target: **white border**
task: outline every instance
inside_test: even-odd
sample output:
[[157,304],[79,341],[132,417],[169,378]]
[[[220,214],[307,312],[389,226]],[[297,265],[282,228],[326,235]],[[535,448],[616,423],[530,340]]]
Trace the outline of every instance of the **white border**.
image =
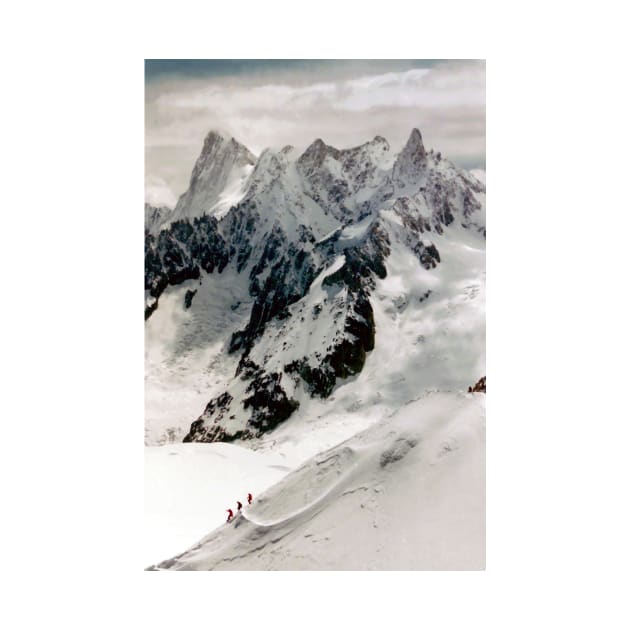
[[[626,293],[626,180],[628,117],[621,16],[539,3],[505,6],[459,2],[430,7],[398,2],[379,4],[241,2],[230,14],[210,3],[83,4],[66,2],[12,7],[6,21],[2,141],[5,185],[4,310],[5,455],[1,462],[5,492],[5,573],[14,586],[6,593],[5,627],[107,628],[242,625],[261,627],[399,625],[458,628],[621,627],[628,610],[622,607],[628,552],[627,462],[628,424],[624,391],[628,350]],[[139,571],[136,550],[142,514],[142,413],[141,222],[143,199],[143,59],[147,57],[486,58],[488,74],[488,491],[488,569],[481,573],[283,574],[183,574],[161,577]]]

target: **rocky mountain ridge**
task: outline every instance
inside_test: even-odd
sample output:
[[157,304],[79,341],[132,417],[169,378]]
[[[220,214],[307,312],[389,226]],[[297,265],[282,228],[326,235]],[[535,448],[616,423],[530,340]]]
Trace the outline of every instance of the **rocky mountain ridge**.
[[[485,238],[485,184],[424,147],[420,132],[415,128],[401,152],[394,156],[387,141],[379,136],[361,146],[339,150],[317,139],[300,155],[290,146],[279,151],[265,150],[257,160],[243,145],[210,132],[192,174],[190,186],[172,213],[145,209],[145,314],[147,320],[159,307],[159,299],[168,288],[188,281],[208,282],[231,269],[251,303],[245,325],[229,332],[224,351],[239,357],[235,372],[222,393],[212,398],[185,437],[185,441],[224,441],[260,436],[294,414],[304,396],[327,399],[339,382],[359,373],[378,340],[373,308],[375,281],[386,278],[391,250],[410,252],[414,264],[431,273],[441,264],[440,244],[443,239],[453,240],[462,229],[482,242]],[[190,308],[198,297],[190,288],[181,309]],[[241,307],[225,304],[225,309]]]

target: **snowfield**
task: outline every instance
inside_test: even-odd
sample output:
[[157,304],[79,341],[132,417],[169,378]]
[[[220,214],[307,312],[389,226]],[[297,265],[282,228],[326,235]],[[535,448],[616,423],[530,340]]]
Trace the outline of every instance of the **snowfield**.
[[[425,394],[393,414],[338,445],[311,458],[260,495],[230,523],[224,523],[186,551],[151,568],[178,570],[475,570],[485,569],[485,395],[436,392]],[[226,460],[226,470],[219,471],[218,479],[228,479],[235,490],[239,483],[246,494],[244,475],[251,471],[240,454],[229,453],[235,457]],[[261,482],[283,472],[268,461],[265,466],[256,468]],[[205,491],[206,505],[214,503],[218,514],[227,495]],[[203,455],[212,460],[221,452]],[[210,445],[216,447],[239,448],[226,445]]]

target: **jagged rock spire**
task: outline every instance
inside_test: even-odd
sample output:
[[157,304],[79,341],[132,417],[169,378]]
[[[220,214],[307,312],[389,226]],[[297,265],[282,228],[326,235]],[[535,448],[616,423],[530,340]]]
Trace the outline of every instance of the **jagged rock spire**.
[[426,165],[426,152],[420,131],[415,127],[411,133],[407,142],[397,158],[393,170],[393,178],[395,183],[401,186],[415,181],[420,173]]
[[309,165],[313,167],[320,167],[327,155],[331,155],[334,159],[338,159],[340,154],[339,150],[325,143],[319,137],[305,150],[298,160],[301,165]]
[[409,161],[416,166],[420,166],[426,157],[426,152],[420,131],[416,128],[414,128],[411,133],[407,142],[400,155],[403,160]]

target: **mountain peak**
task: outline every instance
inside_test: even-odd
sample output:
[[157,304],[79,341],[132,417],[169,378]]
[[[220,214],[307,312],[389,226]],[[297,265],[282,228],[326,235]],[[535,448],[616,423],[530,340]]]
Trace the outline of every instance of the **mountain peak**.
[[373,140],[372,143],[377,144],[384,144],[388,146],[389,148],[389,144],[387,140],[387,139],[382,136],[378,135],[376,135]]
[[209,171],[213,171],[213,176],[217,176],[216,169],[223,170],[231,167],[236,164],[240,166],[247,165],[253,165],[256,159],[254,155],[242,144],[229,135],[224,135],[215,130],[211,130],[205,138],[203,148],[192,172],[190,186],[194,187],[201,176],[204,180]]
[[312,155],[325,153],[329,151],[329,150],[336,151],[334,147],[328,145],[320,138],[318,138],[310,144],[307,148],[304,153],[304,155]]
[[393,178],[395,183],[399,186],[403,186],[407,184],[417,183],[417,179],[425,169],[427,161],[427,156],[420,131],[414,127],[404,147],[397,157],[393,170]]
[[308,164],[317,167],[321,166],[326,156],[329,155],[336,159],[339,157],[339,150],[323,142],[322,138],[317,138],[304,152],[300,157],[298,161],[299,163],[304,165]]
[[209,131],[204,140],[204,144],[201,153],[200,157],[205,155],[217,153],[221,149],[230,149],[236,153],[242,153],[249,156],[254,157],[247,148],[233,137],[213,129]]
[[[213,129],[209,131],[204,140],[203,148],[193,168],[188,189],[179,199],[171,219],[193,218],[214,211],[224,210],[223,205],[236,202],[237,197],[242,193],[244,184],[256,161],[256,157],[247,148],[232,137]],[[225,192],[225,200],[220,196]]]
[[426,153],[421,134],[417,128],[413,128],[410,135],[408,140],[402,152],[412,156],[418,155],[424,157]]
[[220,145],[225,144],[226,136],[215,130],[210,130],[206,136],[204,140],[203,151],[205,152],[211,149],[216,145]]

